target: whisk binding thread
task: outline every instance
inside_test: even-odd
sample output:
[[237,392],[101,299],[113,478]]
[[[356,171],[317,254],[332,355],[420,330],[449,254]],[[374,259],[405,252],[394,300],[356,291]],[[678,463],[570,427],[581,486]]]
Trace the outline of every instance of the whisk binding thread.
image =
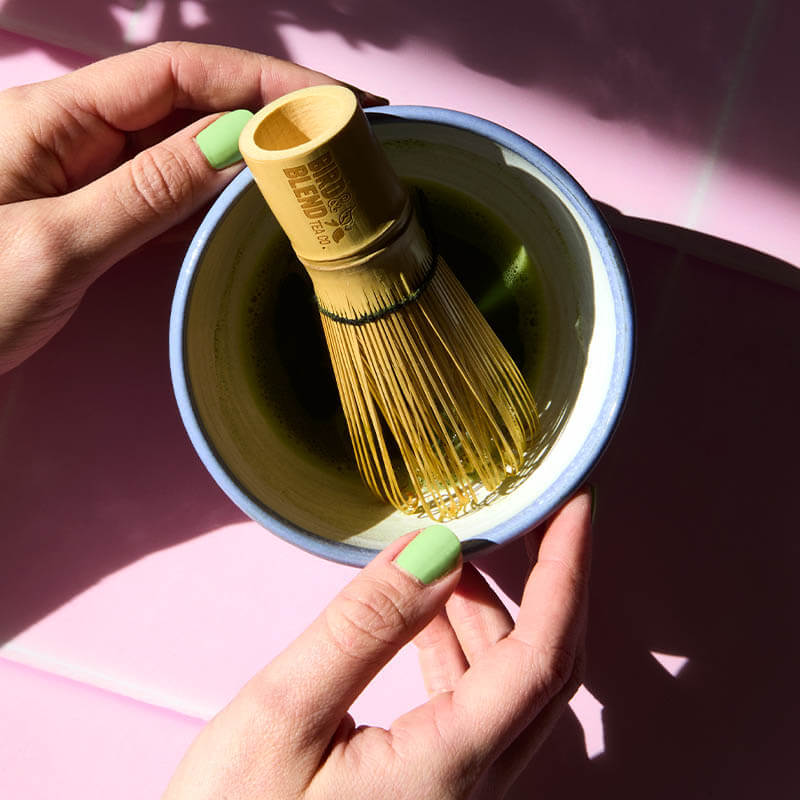
[[430,263],[417,287],[404,297],[385,307],[354,317],[348,317],[327,309],[322,304],[316,294],[315,297],[320,314],[336,323],[354,326],[360,326],[375,322],[399,310],[418,299],[433,279],[438,261],[438,256],[434,251]]

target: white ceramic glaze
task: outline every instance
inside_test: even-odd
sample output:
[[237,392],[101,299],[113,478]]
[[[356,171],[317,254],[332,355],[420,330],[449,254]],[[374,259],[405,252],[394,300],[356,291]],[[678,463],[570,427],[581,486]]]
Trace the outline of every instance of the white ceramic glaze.
[[[506,282],[520,293],[520,332],[526,345],[522,369],[539,404],[542,430],[526,474],[477,510],[447,524],[463,540],[467,556],[518,535],[543,518],[582,482],[612,433],[627,390],[632,358],[632,314],[624,267],[608,229],[581,188],[548,156],[509,132],[473,117],[430,109],[389,109],[371,113],[374,128],[397,172],[412,183],[420,180],[444,186],[491,210],[519,239],[520,258],[507,269]],[[280,410],[292,401],[275,337],[293,334],[267,325],[259,342],[271,380],[257,385],[247,364],[251,336],[245,323],[259,270],[265,293],[275,292],[286,271],[283,237],[247,171],[223,195],[202,226],[186,258],[173,309],[171,355],[174,382],[182,416],[197,450],[220,485],[245,511],[274,532],[322,556],[359,565],[396,537],[428,523],[427,517],[409,517],[376,500],[362,484],[354,467],[342,459],[317,457],[312,424],[288,431]],[[536,301],[538,328],[524,323],[527,296]],[[525,340],[539,335],[536,348]]]

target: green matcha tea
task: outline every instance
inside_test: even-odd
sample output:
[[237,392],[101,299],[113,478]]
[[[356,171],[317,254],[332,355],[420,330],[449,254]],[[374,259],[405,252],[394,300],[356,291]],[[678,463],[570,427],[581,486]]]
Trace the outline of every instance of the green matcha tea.
[[[340,470],[355,470],[355,463],[310,280],[293,253],[286,237],[281,237],[265,251],[251,286],[242,339],[244,360],[252,390],[268,416],[279,419],[285,436],[311,459],[321,460]],[[544,327],[535,265],[519,238],[500,218],[468,196],[432,182],[415,181],[411,186],[417,193],[421,217],[437,248],[479,308],[531,385],[536,375]]]

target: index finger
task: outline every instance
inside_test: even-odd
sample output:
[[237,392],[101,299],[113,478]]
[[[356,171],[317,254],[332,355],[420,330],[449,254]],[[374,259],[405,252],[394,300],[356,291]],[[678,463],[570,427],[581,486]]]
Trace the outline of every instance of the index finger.
[[585,613],[591,554],[591,491],[584,490],[568,502],[555,516],[549,524],[539,547],[537,559],[525,588],[515,628],[511,636],[531,647],[538,647],[547,642],[572,653],[578,643],[578,634],[582,632],[582,617]]
[[527,582],[515,628],[508,636],[497,643],[465,673],[451,695],[440,696],[429,702],[426,713],[435,715],[437,735],[447,737],[452,749],[465,764],[488,764],[510,745],[570,679],[585,627],[590,556],[591,497],[588,491],[579,494],[566,504],[549,522],[540,546],[538,559]]
[[245,108],[256,110],[280,95],[307,86],[338,82],[329,76],[280,59],[231,47],[179,42],[167,42],[111,57],[84,67],[52,82],[62,104],[99,117],[118,130],[133,131],[152,125],[177,108],[208,112]]

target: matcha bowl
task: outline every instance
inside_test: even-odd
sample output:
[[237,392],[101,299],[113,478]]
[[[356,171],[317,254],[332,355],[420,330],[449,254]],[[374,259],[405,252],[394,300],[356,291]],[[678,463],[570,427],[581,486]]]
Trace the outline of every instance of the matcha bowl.
[[[625,266],[610,231],[586,193],[555,161],[526,140],[485,120],[457,112],[423,107],[388,107],[367,112],[374,130],[399,176],[415,189],[429,228],[441,252],[517,362],[539,406],[541,428],[524,469],[467,514],[446,524],[459,536],[467,559],[517,537],[544,519],[581,484],[607,444],[621,412],[631,376],[633,353],[633,313]],[[265,528],[310,552],[343,563],[362,566],[397,536],[428,524],[427,517],[406,515],[374,498],[360,480],[351,451],[310,283],[246,169],[224,191],[202,222],[187,252],[174,296],[170,328],[170,359],[174,390],[186,430],[204,465],[235,504]]]

